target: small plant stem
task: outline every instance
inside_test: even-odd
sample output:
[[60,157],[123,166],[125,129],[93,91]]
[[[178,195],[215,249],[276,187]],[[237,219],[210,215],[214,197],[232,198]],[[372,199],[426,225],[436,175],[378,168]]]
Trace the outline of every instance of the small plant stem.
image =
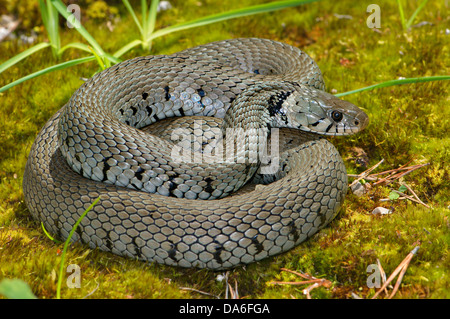
[[97,204],[100,199],[100,197],[98,197],[85,211],[80,217],[74,225],[71,230],[68,237],[65,242],[61,257],[61,261],[60,266],[58,280],[57,285],[56,298],[60,300],[60,292],[61,288],[65,257],[70,241],[76,229],[81,222],[82,220],[93,207]]
[[52,45],[48,44],[50,43],[42,42],[18,54],[12,58],[6,61],[0,65],[0,73],[17,63],[31,55],[40,50],[48,47]]
[[428,1],[429,0],[423,0],[418,7],[414,12],[410,18],[406,23],[405,26],[407,31],[410,28],[415,19],[417,15],[424,7]]
[[160,0],[151,0],[150,8],[145,23],[144,28],[143,49],[148,51],[151,47],[152,43],[151,39],[149,39],[150,37],[153,33],[155,28],[156,22],[157,11],[159,4]]
[[369,90],[386,87],[397,85],[406,84],[426,82],[431,81],[446,80],[450,80],[450,75],[445,75],[441,76],[434,76],[424,77],[412,78],[400,79],[392,80],[376,84],[366,87],[354,90],[341,93],[335,94],[336,97],[340,97]]
[[[84,38],[92,47],[97,53],[97,55],[101,56],[102,58],[106,56],[106,54],[101,47],[97,42],[80,23],[80,27],[75,28]],[[61,0],[51,0],[51,1],[53,5],[64,18],[68,21],[68,20],[71,15],[67,10],[67,8]]]
[[95,56],[88,56],[90,57],[86,57],[72,60],[59,64],[55,65],[28,75],[8,84],[0,88],[0,93],[5,91],[12,87],[17,85],[23,82],[39,76],[48,73],[59,70],[61,70],[68,67],[87,62],[92,61],[96,59]]
[[317,0],[290,0],[286,1],[277,1],[245,8],[215,14],[190,21],[167,27],[154,32],[147,38],[147,41],[151,41],[154,39],[170,33],[187,29],[201,26],[222,21],[240,17],[278,10],[299,5],[319,1]]
[[404,16],[404,13],[402,5],[400,1],[401,0],[397,0],[397,2],[399,10],[400,18],[403,29],[406,31],[407,27],[406,29],[406,20]]
[[58,17],[58,12],[52,4],[50,0],[39,0],[39,5],[43,22],[47,31],[51,46],[53,55],[56,59],[60,57],[59,51],[60,51],[61,44],[59,32]]

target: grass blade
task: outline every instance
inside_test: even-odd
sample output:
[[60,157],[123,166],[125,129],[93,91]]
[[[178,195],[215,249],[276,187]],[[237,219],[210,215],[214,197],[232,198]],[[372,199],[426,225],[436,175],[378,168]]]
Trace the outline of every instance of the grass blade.
[[144,36],[144,31],[140,21],[139,20],[136,15],[131,5],[128,0],[122,0],[123,3],[131,15],[140,32],[142,36],[143,38]]
[[[107,53],[105,53],[104,57],[109,61],[115,64],[122,62],[121,58],[120,60],[119,58]],[[108,62],[110,67],[111,64]]]
[[144,42],[146,38],[152,34],[154,30],[156,22],[157,11],[159,4],[160,0],[151,0],[150,8],[146,22],[146,30]]
[[386,87],[397,85],[416,83],[444,80],[450,80],[450,75],[446,75],[442,76],[432,76],[428,77],[410,78],[393,80],[380,83],[376,84],[366,87],[346,92],[335,94],[336,97],[340,97],[364,91],[369,90]]
[[429,0],[423,0],[413,14],[410,18],[406,23],[406,29],[409,29],[414,21],[414,20],[419,12],[422,10],[428,1]]
[[104,62],[103,58],[102,58],[97,54],[95,50],[93,50],[90,46],[91,52],[95,57],[101,69],[101,70],[105,70],[106,67],[105,64],[106,61]]
[[[142,39],[144,39],[146,34],[147,30],[145,30],[145,29],[147,25],[147,7],[148,9],[147,1],[145,0],[141,0],[141,8],[142,26],[143,30],[142,35]],[[151,1],[153,0],[149,0]]]
[[0,65],[0,73],[22,60],[40,50],[48,47],[52,45],[46,42],[42,42],[18,54],[12,58],[6,61]]
[[[76,29],[92,47],[96,52],[101,57],[105,56],[105,52],[97,42],[81,24]],[[51,0],[52,3],[62,16],[68,21],[68,20],[71,15],[67,10],[66,6],[60,1],[62,0]]]
[[95,60],[95,56],[91,56],[87,57],[71,60],[60,64],[54,65],[45,69],[36,72],[21,78],[0,88],[0,93],[1,93],[9,89],[14,86],[31,79],[45,74],[48,73],[59,70],[79,64]]
[[52,49],[53,55],[58,58],[58,53],[60,49],[61,45],[60,37],[59,32],[58,17],[58,13],[56,9],[49,0],[43,1],[45,0],[39,0],[39,5],[42,19],[48,35]]
[[143,44],[143,41],[141,40],[135,40],[127,44],[118,50],[112,55],[117,58],[118,58],[130,50],[134,47],[139,46],[137,45]]
[[39,0],[39,5],[41,16],[42,19],[45,27],[48,31],[48,20],[49,22],[48,11],[46,9],[46,7],[45,0]]
[[45,228],[44,224],[43,223],[42,221],[41,223],[41,227],[44,233],[49,239],[58,244],[59,244],[61,243],[62,242],[54,238],[49,234]]
[[57,287],[57,291],[56,298],[60,300],[60,293],[62,281],[62,279],[64,264],[65,255],[67,251],[68,246],[73,235],[76,229],[81,222],[82,220],[93,207],[97,204],[100,199],[100,197],[98,197],[85,211],[80,217],[72,228],[70,232],[68,237],[65,242],[61,257],[61,261],[58,280]]
[[58,51],[59,51],[61,47],[61,43],[59,31],[59,19],[58,13],[55,7],[51,4],[50,0],[47,0],[48,17],[49,19],[48,23],[47,30],[50,40],[50,42],[52,46],[52,50],[55,57],[58,57]]
[[319,1],[317,0],[289,0],[287,1],[280,1],[259,5],[249,7],[216,14],[186,22],[167,27],[159,30],[150,35],[146,40],[149,42],[154,39],[170,33],[187,29],[197,27],[230,19],[251,15],[278,10],[299,5]]
[[75,42],[71,43],[70,43],[61,48],[59,52],[57,53],[61,56],[64,51],[70,48],[74,48],[91,53],[92,51],[89,46],[83,43]]
[[400,1],[401,0],[397,0],[397,2],[399,10],[400,17],[403,29],[406,30],[406,20],[404,16],[404,13],[402,5]]

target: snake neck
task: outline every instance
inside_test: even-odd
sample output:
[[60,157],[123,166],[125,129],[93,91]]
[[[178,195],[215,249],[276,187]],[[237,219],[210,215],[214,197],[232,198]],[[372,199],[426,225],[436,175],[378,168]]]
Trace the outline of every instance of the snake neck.
[[[227,148],[234,145],[239,145],[242,147],[236,147],[233,151],[236,161],[239,162],[243,159],[251,166],[258,166],[261,155],[265,152],[268,143],[268,139],[273,121],[269,102],[274,96],[282,94],[286,91],[286,88],[278,83],[264,82],[252,86],[245,90],[234,99],[225,114],[221,127],[222,133],[222,137]],[[248,160],[257,158],[257,161]]]
[[241,128],[245,130],[262,130],[267,134],[274,123],[273,116],[277,113],[284,101],[295,89],[294,84],[287,82],[263,82],[250,87],[235,98],[226,112],[222,126],[223,131],[232,128]]

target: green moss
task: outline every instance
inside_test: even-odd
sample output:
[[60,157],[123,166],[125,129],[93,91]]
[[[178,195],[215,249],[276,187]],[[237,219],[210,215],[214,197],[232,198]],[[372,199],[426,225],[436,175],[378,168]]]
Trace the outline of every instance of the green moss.
[[[367,287],[367,267],[379,259],[388,276],[417,244],[421,248],[412,260],[396,298],[450,298],[450,279],[449,234],[450,224],[449,145],[450,109],[448,105],[449,82],[442,81],[391,87],[347,96],[348,100],[362,107],[370,115],[370,125],[363,133],[354,136],[332,139],[344,158],[349,158],[352,146],[362,148],[369,156],[369,166],[386,159],[377,171],[396,168],[408,162],[430,164],[402,178],[431,209],[407,201],[381,202],[397,184],[373,187],[363,198],[349,194],[338,217],[326,228],[307,242],[284,254],[229,272],[229,283],[237,282],[240,296],[255,298],[305,298],[302,291],[305,286],[279,286],[268,284],[272,281],[300,281],[295,275],[280,271],[283,267],[330,280],[333,287],[313,289],[312,298],[349,298],[352,291],[368,298],[376,291]],[[233,37],[264,37],[289,43],[302,48],[317,61],[325,77],[328,89],[342,92],[401,77],[412,77],[449,74],[449,52],[445,30],[449,18],[442,15],[446,8],[443,2],[429,2],[415,22],[428,21],[433,23],[403,33],[396,2],[384,1],[381,5],[381,29],[377,33],[365,26],[367,1],[357,3],[323,1],[296,8],[223,22],[209,26],[176,33],[155,40],[150,53],[137,47],[123,58],[149,54],[167,54],[200,44]],[[99,69],[94,62],[31,80],[0,95],[0,256],[0,278],[20,278],[27,282],[39,298],[54,298],[62,245],[55,244],[44,235],[36,221],[32,220],[24,203],[21,186],[24,166],[32,143],[37,133],[51,115],[66,102],[71,95],[82,83],[81,78],[90,76]],[[93,298],[203,298],[207,296],[178,289],[184,287],[195,288],[221,297],[225,297],[225,282],[216,280],[220,272],[150,265],[90,249],[76,243],[69,250],[66,264],[75,263],[81,267],[82,284],[80,289],[69,289],[63,284],[62,297],[67,298],[82,298],[94,290]],[[174,9],[158,14],[157,29],[197,17],[261,2],[246,0],[237,1],[193,0],[173,3]],[[120,22],[113,22],[113,32],[103,23],[84,17],[83,23],[107,52],[112,52],[139,36],[137,28],[120,3],[115,2],[121,16]],[[49,50],[40,52],[3,73],[0,79],[0,86],[57,62]],[[20,42],[3,41],[0,45],[0,62],[26,49]],[[65,29],[62,34],[63,44],[82,40],[74,30]],[[380,217],[371,215],[376,206],[393,207],[394,213]],[[346,160],[347,171],[355,173],[365,170],[352,160]],[[84,53],[71,49],[64,53],[63,60],[81,57]],[[405,3],[405,13],[408,17],[415,9],[416,2]],[[336,14],[352,16],[352,19],[339,18]],[[22,12],[24,20],[35,19]],[[46,35],[42,31],[38,40],[44,40]]]

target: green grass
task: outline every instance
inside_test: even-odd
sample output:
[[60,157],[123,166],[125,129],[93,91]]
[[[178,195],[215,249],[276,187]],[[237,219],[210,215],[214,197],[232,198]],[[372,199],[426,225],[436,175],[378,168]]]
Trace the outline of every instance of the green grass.
[[[411,262],[395,298],[450,298],[450,261],[449,250],[450,234],[449,118],[449,81],[436,81],[380,88],[345,96],[350,101],[361,107],[370,115],[370,125],[359,135],[331,139],[345,159],[350,158],[352,146],[362,148],[369,156],[369,166],[386,159],[377,171],[395,168],[412,160],[412,164],[431,163],[403,178],[431,209],[407,201],[379,202],[380,198],[387,198],[392,189],[398,189],[398,184],[373,187],[365,197],[357,197],[349,193],[340,214],[330,225],[309,241],[286,253],[230,272],[230,283],[237,281],[240,295],[252,298],[305,298],[302,292],[303,286],[278,286],[267,284],[271,281],[299,280],[295,276],[281,271],[282,267],[304,272],[332,281],[332,287],[313,289],[312,298],[349,298],[352,291],[364,297],[371,297],[376,291],[367,287],[367,266],[379,259],[388,276],[415,246],[420,243],[420,249]],[[329,91],[340,93],[395,79],[449,75],[449,45],[445,30],[449,18],[442,13],[448,10],[443,2],[429,1],[416,17],[414,23],[428,21],[434,24],[404,31],[396,1],[381,1],[381,30],[377,33],[365,26],[366,8],[371,2],[322,1],[277,12],[242,18],[167,35],[153,41],[151,54],[167,54],[207,42],[236,37],[264,37],[285,42],[302,48],[315,59],[321,68]],[[45,236],[38,221],[32,220],[24,203],[21,185],[24,166],[32,143],[38,131],[82,83],[81,77],[89,77],[98,70],[98,64],[94,61],[48,74],[13,87],[0,96],[0,278],[18,278],[28,283],[37,298],[55,298],[63,244],[56,244]],[[80,289],[69,289],[62,283],[61,298],[82,298],[95,290],[89,298],[204,298],[208,296],[178,289],[188,287],[225,297],[225,283],[215,280],[220,272],[151,265],[91,249],[75,243],[67,251],[66,264],[76,263],[81,269],[82,280]],[[157,15],[156,29],[215,13],[220,10],[230,10],[263,2],[244,0],[239,1],[193,0],[173,3],[174,9]],[[121,6],[122,20],[115,25],[114,38],[104,24],[86,21],[84,25],[106,52],[114,52],[140,35],[132,19]],[[50,50],[42,50],[1,74],[0,87],[26,75],[62,62],[54,58]],[[0,45],[0,63],[23,51],[26,47],[10,41],[2,41]],[[62,44],[84,40],[74,30],[64,29],[61,33]],[[378,217],[370,213],[376,206],[393,207],[394,213]],[[64,61],[83,57],[85,53],[69,48],[63,55]],[[402,4],[407,19],[417,8],[418,3],[409,1]],[[124,55],[123,59],[149,54],[138,46]],[[364,170],[352,160],[345,160],[349,173],[358,173]],[[340,19],[333,14],[351,15],[353,19]],[[41,33],[39,41],[45,40],[47,34]]]

